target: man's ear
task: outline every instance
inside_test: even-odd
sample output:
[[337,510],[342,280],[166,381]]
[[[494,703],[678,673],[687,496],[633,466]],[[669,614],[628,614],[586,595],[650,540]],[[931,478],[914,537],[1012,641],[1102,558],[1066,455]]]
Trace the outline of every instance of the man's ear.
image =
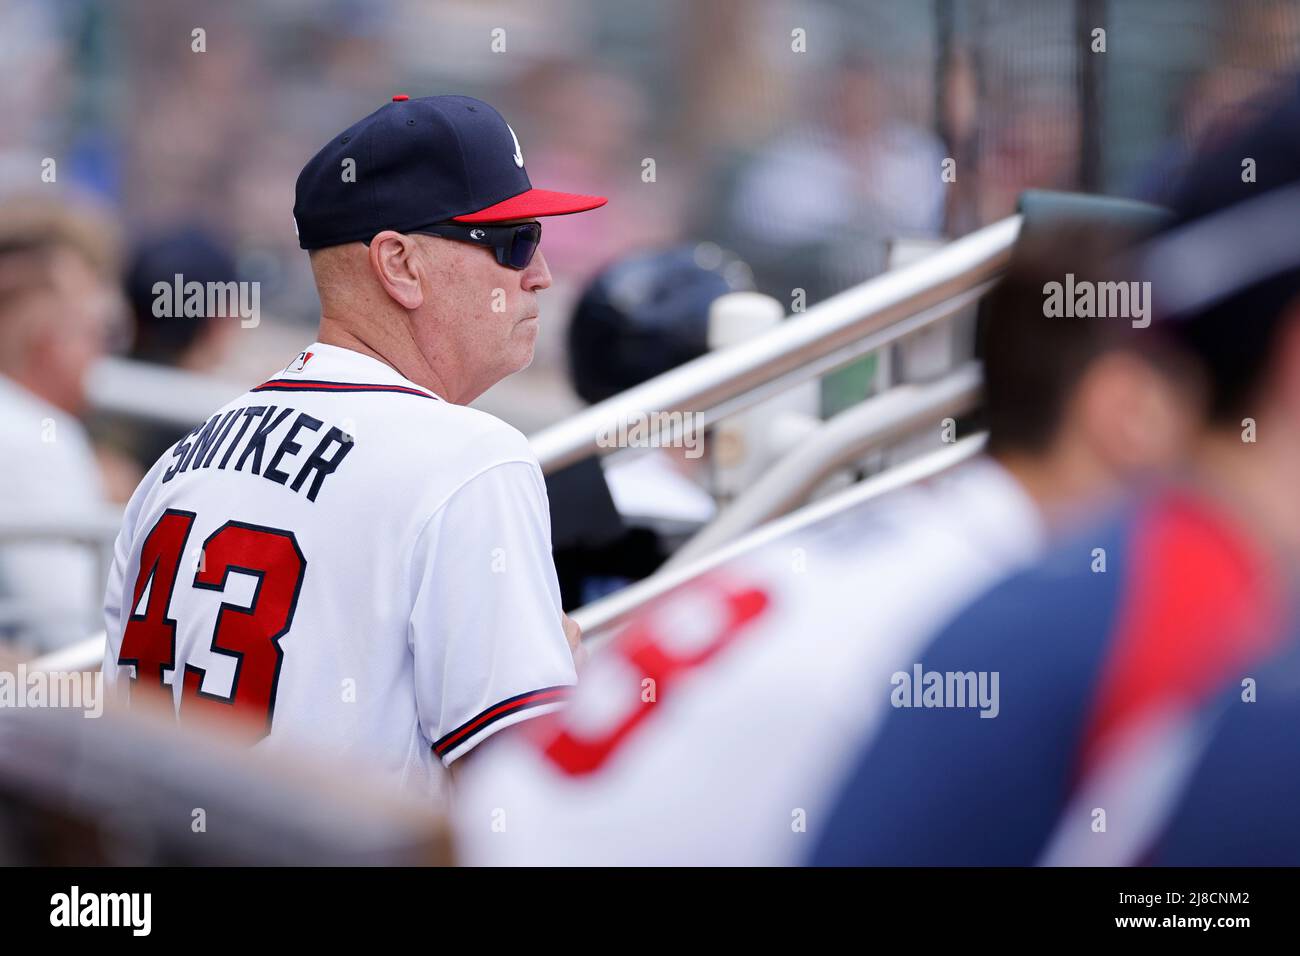
[[1173,382],[1144,358],[1126,349],[1117,349],[1095,358],[1081,379],[1076,391],[1075,407],[1079,422],[1094,454],[1119,475],[1169,466],[1181,452],[1194,416],[1188,409],[1179,407],[1180,400],[1189,397]]
[[390,230],[386,230],[376,235],[369,244],[368,255],[370,267],[386,293],[407,311],[421,307],[424,298],[421,281],[423,265],[419,259],[418,248],[415,238]]

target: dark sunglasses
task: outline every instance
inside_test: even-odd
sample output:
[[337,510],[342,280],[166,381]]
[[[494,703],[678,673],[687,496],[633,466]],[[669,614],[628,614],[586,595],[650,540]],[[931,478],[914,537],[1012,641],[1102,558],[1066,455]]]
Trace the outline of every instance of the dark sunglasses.
[[515,270],[522,270],[527,268],[540,244],[542,226],[540,222],[532,221],[517,224],[499,225],[473,225],[450,222],[438,223],[407,232],[436,236],[491,248],[499,264]]

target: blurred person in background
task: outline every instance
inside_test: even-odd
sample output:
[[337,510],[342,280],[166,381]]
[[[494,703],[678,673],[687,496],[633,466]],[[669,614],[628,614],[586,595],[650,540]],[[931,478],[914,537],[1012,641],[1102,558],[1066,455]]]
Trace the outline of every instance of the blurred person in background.
[[[115,231],[97,213],[50,201],[18,199],[0,205],[0,462],[0,508],[8,517],[74,523],[102,518],[108,501],[96,454],[79,418],[87,406],[86,379],[95,361],[101,357],[120,303],[113,285],[117,256]],[[93,556],[85,545],[0,541],[0,597],[25,623],[14,627],[14,618],[5,613],[0,629],[9,635],[24,634],[39,648],[47,649],[85,637],[91,623],[87,602],[100,588]]]
[[719,206],[702,207],[704,218],[696,227],[703,235],[712,233],[752,264],[761,290],[788,305],[795,288],[805,289],[809,306],[884,270],[887,240],[896,236],[933,237],[941,234],[946,189],[940,177],[943,148],[937,137],[907,117],[904,102],[886,70],[858,52],[845,57],[833,73],[829,87],[816,90],[824,121],[782,130],[721,185]]
[[[1065,542],[968,609],[914,659],[927,674],[997,675],[1002,704],[995,720],[961,706],[898,707],[862,750],[813,861],[833,865],[1300,865],[1300,752],[1295,748],[1300,699],[1300,628],[1296,608],[1300,563],[1300,100],[1300,82],[1293,78],[1279,94],[1251,107],[1256,122],[1195,158],[1174,198],[1175,222],[1140,252],[1135,273],[1150,283],[1156,306],[1152,330],[1196,359],[1208,397],[1183,470],[1172,480]],[[1258,180],[1242,175],[1244,156],[1257,161]]]
[[[530,152],[529,163],[545,180],[583,182],[593,191],[616,198],[620,210],[597,226],[583,228],[580,222],[557,223],[548,235],[548,259],[574,290],[580,290],[600,268],[639,249],[665,244],[676,238],[685,201],[680,176],[667,175],[647,184],[641,178],[643,156],[650,134],[651,106],[644,91],[618,72],[572,62],[547,62],[532,70],[521,87],[530,126],[540,130],[565,128],[563,140],[541,139],[541,145]],[[559,301],[567,307],[574,295]]]
[[[998,578],[1034,558],[1046,536],[1064,531],[1085,512],[1176,457],[1187,428],[1182,396],[1161,356],[1141,351],[1127,323],[1043,318],[1044,284],[1066,274],[1105,276],[1104,256],[1153,228],[1159,216],[1142,206],[1126,219],[1049,228],[1015,254],[1009,273],[988,302],[982,343],[986,364],[989,452],[934,480],[831,518],[817,527],[707,574],[645,610],[607,646],[592,656],[571,703],[486,759],[471,778],[456,811],[460,842],[469,862],[492,864],[795,864],[807,858],[858,743],[887,708],[889,675],[944,621]],[[493,832],[492,813],[499,808],[510,821],[506,832]]]
[[1010,91],[983,133],[974,179],[965,198],[975,204],[974,222],[993,222],[1012,213],[1026,187],[1049,189],[1065,189],[1080,182],[1080,117],[1076,103],[1061,98],[1060,91],[1041,91],[1031,86]]
[[205,230],[191,225],[153,233],[134,246],[126,273],[125,286],[134,326],[134,335],[129,356],[134,359],[200,373],[207,372],[220,365],[231,345],[231,315],[205,315],[194,319],[159,317],[154,314],[157,296],[154,283],[163,282],[170,286],[178,274],[188,281],[229,283],[237,280],[237,273],[233,255],[225,245]]
[[[856,51],[841,58],[826,83],[809,91],[806,114],[780,130],[736,169],[725,172],[714,191],[719,198],[700,204],[696,230],[734,249],[753,266],[760,290],[791,309],[797,297],[809,307],[886,270],[889,241],[899,238],[936,238],[941,235],[947,189],[942,177],[943,146],[936,136],[913,119],[906,87],[885,64]],[[822,379],[823,414],[832,415],[865,398],[875,377],[876,360],[873,356]]]
[[[170,315],[158,317],[154,310],[159,300],[154,284],[163,283],[170,290],[179,275],[183,283],[232,283],[238,279],[234,256],[218,238],[195,225],[156,231],[137,243],[131,253],[124,280],[126,298],[134,328],[129,358],[201,374],[211,374],[220,368],[231,348],[235,330],[239,328],[238,314]],[[133,427],[123,441],[142,470],[136,481],[186,429],[140,423]]]

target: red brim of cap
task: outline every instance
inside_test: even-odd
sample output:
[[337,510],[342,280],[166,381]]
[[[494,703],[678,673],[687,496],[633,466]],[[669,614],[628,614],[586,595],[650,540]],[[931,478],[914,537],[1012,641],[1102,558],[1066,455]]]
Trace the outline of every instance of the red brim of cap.
[[469,214],[453,217],[453,221],[465,223],[484,223],[518,219],[531,219],[540,217],[564,215],[587,211],[601,207],[607,203],[607,198],[596,196],[567,193],[533,188],[501,202]]

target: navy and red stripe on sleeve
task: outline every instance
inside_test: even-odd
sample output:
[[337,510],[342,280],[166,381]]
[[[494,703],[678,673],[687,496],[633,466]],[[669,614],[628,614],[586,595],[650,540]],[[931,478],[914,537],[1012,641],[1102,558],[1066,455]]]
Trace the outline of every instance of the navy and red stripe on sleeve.
[[505,699],[487,708],[443,736],[433,744],[434,753],[441,759],[501,721],[526,710],[563,702],[572,688],[566,684],[534,690]]

